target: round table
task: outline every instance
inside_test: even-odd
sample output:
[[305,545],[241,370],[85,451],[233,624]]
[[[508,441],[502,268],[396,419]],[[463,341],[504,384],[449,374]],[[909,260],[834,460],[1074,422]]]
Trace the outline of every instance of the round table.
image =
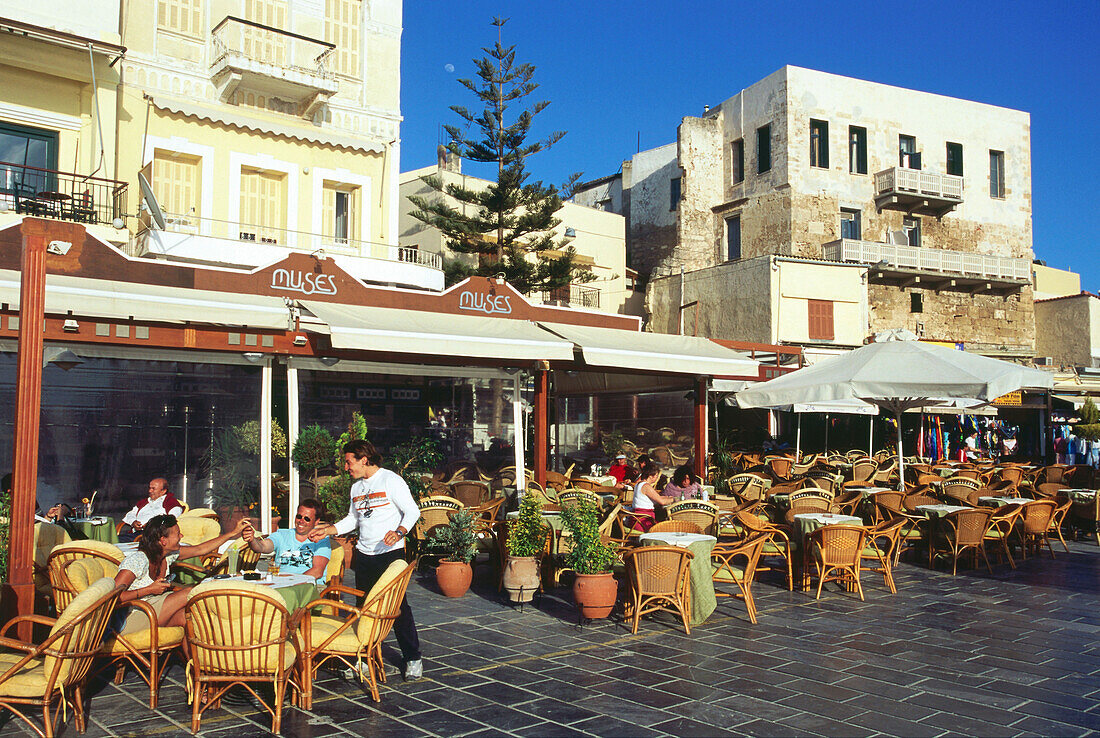
[[794,516],[794,519],[798,534],[791,538],[791,545],[800,550],[802,554],[795,560],[801,562],[801,572],[797,579],[802,589],[808,589],[810,584],[809,567],[809,547],[805,545],[805,541],[812,532],[828,525],[847,525],[862,526],[863,522],[861,518],[853,516],[830,513],[801,513]]
[[676,532],[647,532],[636,537],[641,546],[670,545],[685,548],[693,554],[689,572],[689,585],[691,589],[691,612],[690,621],[692,625],[697,625],[705,621],[716,608],[717,604],[712,577],[711,553],[717,541],[716,537],[703,534]]
[[966,506],[962,506],[945,504],[936,504],[934,505],[919,505],[915,508],[930,519],[936,519],[944,517],[955,512],[974,509]]
[[1000,507],[1012,504],[1021,505],[1033,501],[1029,498],[1015,497],[982,496],[978,498],[979,505],[993,507]]
[[[283,598],[290,613],[304,607],[315,598],[318,592],[314,578],[304,574],[288,573],[282,573],[274,575],[264,573],[260,580],[252,582],[271,587]],[[236,582],[247,582],[241,574],[223,578],[217,581]]]
[[110,543],[117,543],[118,541],[115,522],[111,518],[104,516],[94,516],[85,518],[77,517],[69,518],[68,522],[84,534],[87,539]]

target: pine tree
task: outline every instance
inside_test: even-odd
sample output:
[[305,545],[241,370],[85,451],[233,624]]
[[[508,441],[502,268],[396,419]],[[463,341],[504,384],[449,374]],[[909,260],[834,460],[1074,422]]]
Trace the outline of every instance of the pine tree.
[[516,62],[515,46],[502,46],[500,32],[507,19],[495,17],[492,22],[499,34],[495,46],[481,49],[486,55],[475,60],[477,80],[459,80],[484,106],[478,113],[459,105],[450,108],[467,124],[463,127],[444,125],[450,139],[448,151],[472,162],[497,164],[497,179],[482,190],[444,182],[440,176],[424,177],[425,184],[445,197],[409,197],[417,209],[411,216],[441,231],[451,251],[478,256],[477,267],[452,262],[446,269],[449,284],[471,274],[490,276],[501,274],[520,292],[546,291],[593,279],[589,273],[576,267],[574,247],[555,239],[552,230],[561,223],[555,215],[580,175],[574,175],[560,188],[530,180],[526,167],[527,158],[553,146],[566,134],[558,130],[543,140],[529,141],[533,119],[550,104],[546,100],[523,107],[525,99],[539,87],[533,80],[535,66]]

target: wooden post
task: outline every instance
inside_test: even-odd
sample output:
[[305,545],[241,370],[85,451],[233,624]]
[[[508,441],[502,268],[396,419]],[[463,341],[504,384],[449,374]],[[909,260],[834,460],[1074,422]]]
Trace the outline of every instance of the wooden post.
[[702,479],[706,480],[708,444],[707,414],[709,381],[706,377],[697,378],[695,390],[694,420],[695,454],[695,467],[694,472]]
[[[83,241],[83,228],[61,230],[46,220],[27,218],[21,224],[22,238],[21,275],[16,403],[14,416],[13,481],[11,509],[8,583],[15,597],[18,615],[34,614],[34,518],[36,494],[43,366],[44,310],[46,267],[46,248],[52,236],[62,235],[72,238],[78,234]],[[28,641],[32,638],[30,622],[22,624],[18,631],[20,639]]]
[[534,374],[534,447],[531,454],[535,480],[539,485],[545,488],[546,480],[549,432],[548,401],[548,370],[541,364]]

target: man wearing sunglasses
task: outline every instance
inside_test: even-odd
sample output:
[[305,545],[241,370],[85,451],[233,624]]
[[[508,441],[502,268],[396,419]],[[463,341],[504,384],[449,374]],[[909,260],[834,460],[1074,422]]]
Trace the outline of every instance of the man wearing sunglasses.
[[310,540],[310,534],[317,525],[322,508],[322,504],[314,498],[302,500],[295,516],[293,529],[278,529],[266,538],[258,538],[250,525],[241,535],[252,550],[261,553],[273,553],[281,572],[306,574],[319,581],[323,578],[331,555],[329,538],[325,537],[317,541]]

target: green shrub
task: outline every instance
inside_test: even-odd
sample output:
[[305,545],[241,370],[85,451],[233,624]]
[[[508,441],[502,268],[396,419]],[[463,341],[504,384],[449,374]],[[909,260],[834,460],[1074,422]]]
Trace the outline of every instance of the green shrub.
[[572,535],[572,549],[564,555],[566,564],[577,574],[600,574],[610,572],[616,560],[616,548],[613,544],[604,542],[599,532],[599,507],[594,501],[585,499],[563,505],[561,513],[563,526]]
[[433,529],[431,541],[428,546],[430,552],[440,555],[443,559],[465,563],[471,562],[476,554],[477,544],[473,515],[469,510],[461,509],[451,515],[447,524]]
[[1074,426],[1074,431],[1076,435],[1090,441],[1100,438],[1100,409],[1097,408],[1090,397],[1086,399],[1079,412],[1082,423]]
[[520,504],[517,518],[508,522],[508,534],[507,543],[508,555],[516,557],[531,557],[541,554],[549,531],[549,526],[543,521],[541,513],[541,503],[538,495],[529,492],[524,494]]
[[333,459],[333,448],[336,441],[328,430],[317,424],[313,424],[301,429],[292,451],[291,458],[300,468],[311,472],[311,481],[316,485],[318,473],[322,469],[330,465]]

